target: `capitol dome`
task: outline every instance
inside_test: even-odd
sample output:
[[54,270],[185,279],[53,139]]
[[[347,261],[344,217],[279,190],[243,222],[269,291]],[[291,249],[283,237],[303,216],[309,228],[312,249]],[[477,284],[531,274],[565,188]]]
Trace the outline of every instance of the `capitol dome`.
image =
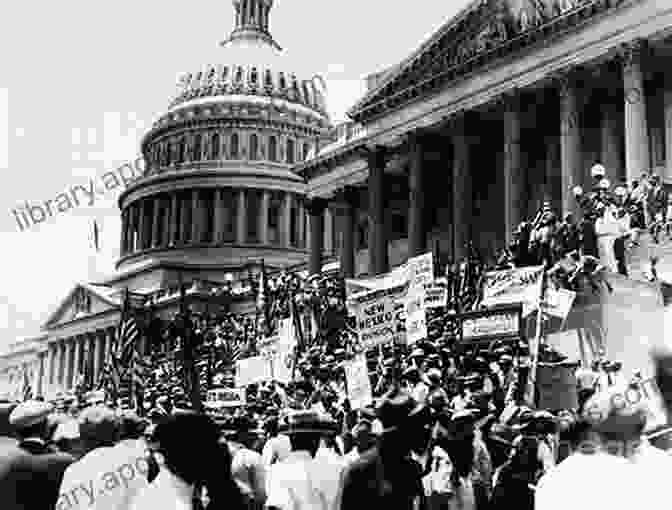
[[122,215],[121,255],[116,267],[121,270],[152,261],[212,266],[232,271],[249,261],[263,259],[267,265],[280,268],[305,262],[307,255],[306,237],[305,182],[291,168],[308,158],[330,140],[333,129],[327,114],[324,81],[314,74],[296,75],[285,53],[270,33],[268,22],[273,0],[234,0],[235,26],[231,34],[221,45],[218,61],[179,76],[176,94],[167,108],[141,140],[141,150],[146,162],[145,175],[133,183],[119,198]]

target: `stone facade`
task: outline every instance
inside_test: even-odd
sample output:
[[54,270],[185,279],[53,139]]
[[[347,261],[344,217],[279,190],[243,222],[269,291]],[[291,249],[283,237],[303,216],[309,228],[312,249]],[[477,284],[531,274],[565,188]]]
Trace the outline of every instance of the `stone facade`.
[[22,400],[27,388],[33,396],[41,394],[40,389],[44,383],[46,355],[45,348],[46,335],[41,335],[37,337],[19,340],[9,345],[5,352],[0,353],[0,398],[11,400]]
[[546,199],[559,211],[578,213],[571,189],[575,185],[587,186],[591,164],[603,162],[613,183],[629,181],[651,170],[672,185],[672,125],[667,121],[672,107],[668,71],[672,48],[667,40],[672,27],[672,7],[654,0],[545,0],[543,11],[532,12],[532,1],[493,0],[474,3],[446,24],[403,63],[384,73],[349,113],[354,120],[341,142],[328,146],[296,169],[308,180],[308,199],[319,198],[337,212],[338,249],[341,268],[348,277],[383,273],[417,253],[434,249],[442,262],[462,258],[470,241],[486,256],[493,256],[511,240],[512,229],[523,219],[532,217]]

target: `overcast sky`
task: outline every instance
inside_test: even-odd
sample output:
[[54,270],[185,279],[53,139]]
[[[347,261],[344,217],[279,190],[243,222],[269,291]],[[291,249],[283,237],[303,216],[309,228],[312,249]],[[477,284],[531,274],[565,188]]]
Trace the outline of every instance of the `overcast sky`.
[[[122,0],[92,2],[88,0],[40,1],[15,2],[3,12],[3,27],[0,37],[5,56],[0,67],[0,169],[5,177],[0,188],[0,249],[0,348],[21,337],[38,333],[43,322],[77,282],[111,271],[119,247],[118,191],[100,195],[91,207],[84,205],[21,231],[13,213],[15,208],[44,202],[77,185],[87,186],[89,178],[97,178],[136,157],[140,137],[155,117],[165,110],[174,91],[177,73],[201,69],[202,64],[220,63],[218,43],[229,34],[233,25],[232,0],[192,0],[185,2]],[[276,0],[270,20],[272,34],[304,74],[308,69],[327,79],[329,107],[333,120],[338,121],[363,92],[362,77],[395,64],[415,49],[451,16],[466,4],[466,0],[420,0],[414,3],[383,0]],[[101,224],[102,254],[92,258],[90,231],[94,217]]]

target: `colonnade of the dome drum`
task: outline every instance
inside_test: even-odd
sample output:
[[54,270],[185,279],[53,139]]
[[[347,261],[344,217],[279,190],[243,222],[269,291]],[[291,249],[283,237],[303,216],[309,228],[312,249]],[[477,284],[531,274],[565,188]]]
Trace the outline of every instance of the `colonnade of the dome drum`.
[[283,191],[260,190],[248,188],[198,188],[186,190],[178,190],[154,195],[136,200],[122,211],[121,256],[130,255],[148,250],[197,245],[220,245],[225,244],[274,246],[288,248],[304,249],[306,245],[306,217],[305,206],[301,195]]
[[290,165],[306,160],[315,141],[297,139],[287,134],[268,134],[260,132],[221,130],[205,130],[196,133],[174,134],[157,139],[149,144],[147,158],[152,169],[166,168],[184,164],[222,160],[241,161],[265,161]]

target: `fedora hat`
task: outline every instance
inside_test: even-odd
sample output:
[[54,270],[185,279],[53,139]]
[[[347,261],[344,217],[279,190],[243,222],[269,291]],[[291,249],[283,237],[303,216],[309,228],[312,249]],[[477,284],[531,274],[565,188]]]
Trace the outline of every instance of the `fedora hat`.
[[289,413],[281,420],[279,431],[287,435],[308,434],[329,435],[333,435],[337,434],[337,424],[332,418],[317,411],[311,410],[302,410]]
[[387,433],[395,431],[404,426],[413,422],[415,418],[422,413],[425,407],[417,402],[406,392],[398,390],[393,390],[382,397],[377,406],[376,413],[383,426],[382,433]]

